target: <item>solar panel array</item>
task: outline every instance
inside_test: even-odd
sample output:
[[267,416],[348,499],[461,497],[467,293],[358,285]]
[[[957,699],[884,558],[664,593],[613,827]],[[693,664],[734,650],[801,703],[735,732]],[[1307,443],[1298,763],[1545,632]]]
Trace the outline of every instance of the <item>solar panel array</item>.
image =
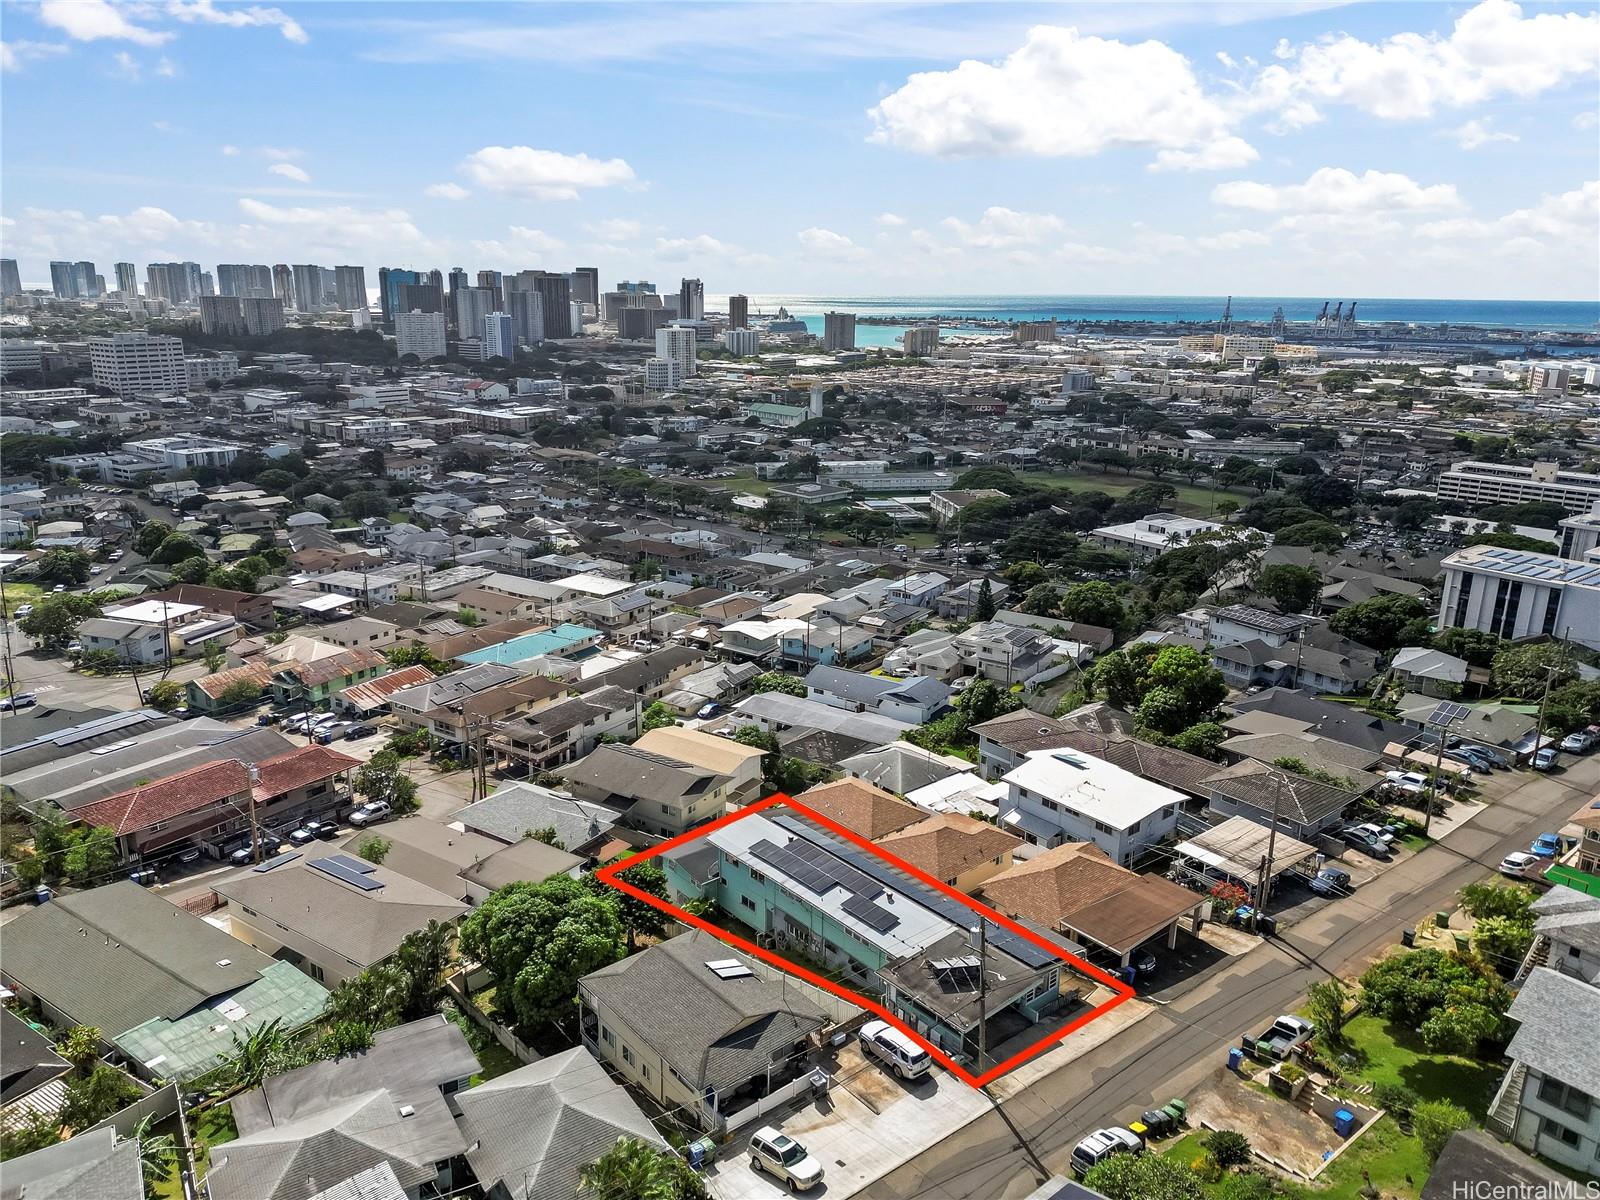
[[1470,707],[1454,702],[1446,701],[1440,703],[1431,714],[1428,719],[1428,723],[1437,726],[1446,726],[1451,725],[1467,717],[1471,711]]
[[285,854],[279,855],[258,865],[253,868],[253,873],[266,873],[289,862],[299,859],[301,855],[297,852],[292,852]]
[[342,854],[335,854],[310,861],[308,865],[342,882],[355,886],[364,891],[373,891],[383,887],[382,882],[371,877],[375,869],[371,863]]
[[1535,552],[1517,551],[1494,548],[1493,552],[1484,554],[1485,564],[1506,574],[1538,581],[1550,581],[1559,580],[1565,583],[1592,586],[1600,584],[1600,567],[1590,564],[1570,561]]
[[750,854],[820,896],[837,886],[851,893],[842,906],[843,911],[877,932],[886,932],[899,923],[899,917],[873,902],[886,890],[880,883],[819,847],[797,838],[787,846],[780,846],[765,838],[751,844]]

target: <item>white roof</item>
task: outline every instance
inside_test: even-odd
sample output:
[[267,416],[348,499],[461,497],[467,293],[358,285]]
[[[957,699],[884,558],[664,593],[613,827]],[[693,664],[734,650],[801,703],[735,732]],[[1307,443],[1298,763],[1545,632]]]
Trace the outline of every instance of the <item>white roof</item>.
[[559,587],[600,597],[607,597],[636,588],[638,584],[590,573],[581,573],[559,579],[553,582]]
[[145,624],[161,624],[201,611],[203,606],[169,601],[145,600],[104,610],[103,616]]
[[1005,782],[1058,802],[1085,817],[1119,830],[1128,828],[1169,805],[1184,803],[1184,795],[1094,756],[1070,749],[1031,751],[1024,762],[1003,777]]
[[357,604],[356,598],[330,593],[313,597],[301,603],[299,607],[316,612],[336,611]]
[[783,637],[789,634],[799,634],[807,629],[807,623],[802,620],[781,618],[772,620],[748,620],[732,622],[723,627],[723,633],[737,633],[757,641]]
[[906,799],[920,808],[933,812],[950,812],[966,814],[981,812],[988,816],[996,816],[1009,791],[1004,783],[990,783],[975,771],[965,771],[942,778],[906,793]]

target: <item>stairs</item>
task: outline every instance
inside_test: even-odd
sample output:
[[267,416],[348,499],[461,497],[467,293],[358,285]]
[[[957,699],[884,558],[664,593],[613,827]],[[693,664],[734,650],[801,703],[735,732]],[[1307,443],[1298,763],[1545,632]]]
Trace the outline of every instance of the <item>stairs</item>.
[[1549,937],[1542,934],[1535,937],[1527,953],[1519,966],[1511,986],[1519,989],[1536,968],[1547,965],[1551,944]]
[[1496,1095],[1485,1121],[1486,1130],[1505,1140],[1511,1139],[1527,1073],[1527,1065],[1519,1061],[1513,1063]]

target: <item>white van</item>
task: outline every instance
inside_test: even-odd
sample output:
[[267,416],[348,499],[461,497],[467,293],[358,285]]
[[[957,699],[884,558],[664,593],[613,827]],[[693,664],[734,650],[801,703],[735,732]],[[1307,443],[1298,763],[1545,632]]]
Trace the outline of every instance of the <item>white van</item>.
[[927,1074],[932,1065],[931,1055],[900,1029],[883,1020],[872,1020],[863,1025],[857,1034],[864,1053],[876,1058],[902,1079],[910,1080]]
[[1077,1144],[1072,1151],[1071,1162],[1074,1170],[1080,1177],[1096,1166],[1119,1153],[1139,1153],[1143,1148],[1143,1142],[1131,1131],[1118,1126],[1095,1131]]

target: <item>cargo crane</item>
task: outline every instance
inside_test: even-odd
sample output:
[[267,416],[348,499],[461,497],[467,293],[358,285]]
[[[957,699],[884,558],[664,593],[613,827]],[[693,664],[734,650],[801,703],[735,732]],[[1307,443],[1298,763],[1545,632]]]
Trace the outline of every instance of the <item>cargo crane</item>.
[[1219,331],[1225,333],[1230,332],[1232,323],[1231,302],[1231,295],[1227,297],[1219,325]]

